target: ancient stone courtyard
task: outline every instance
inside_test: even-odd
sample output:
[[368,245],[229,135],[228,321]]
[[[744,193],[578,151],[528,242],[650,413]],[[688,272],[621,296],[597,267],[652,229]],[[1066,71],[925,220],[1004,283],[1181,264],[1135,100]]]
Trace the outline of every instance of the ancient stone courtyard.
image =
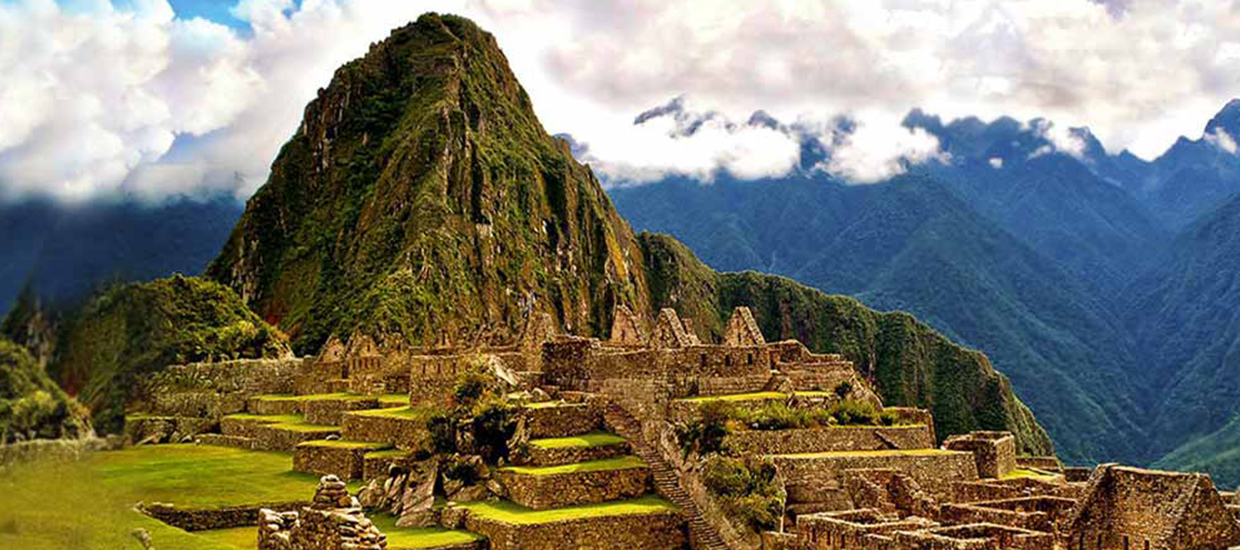
[[843,356],[813,354],[797,341],[767,343],[748,308],[736,309],[721,343],[707,343],[669,308],[650,322],[619,306],[607,341],[556,333],[549,317],[534,315],[515,342],[494,342],[475,334],[467,342],[413,350],[386,347],[364,337],[330,341],[315,359],[198,364],[173,367],[147,381],[128,419],[127,434],[134,445],[196,449],[223,448],[267,457],[280,452],[290,469],[319,481],[316,489],[238,506],[216,507],[162,503],[143,503],[143,513],[185,531],[248,530],[261,550],[428,548],[559,549],[563,548],[860,549],[1221,549],[1240,545],[1240,506],[1234,494],[1218,491],[1206,475],[1147,471],[1110,464],[1091,470],[1063,467],[1055,457],[1021,456],[1014,436],[1004,432],[976,432],[939,438],[929,411],[883,406],[870,384]]

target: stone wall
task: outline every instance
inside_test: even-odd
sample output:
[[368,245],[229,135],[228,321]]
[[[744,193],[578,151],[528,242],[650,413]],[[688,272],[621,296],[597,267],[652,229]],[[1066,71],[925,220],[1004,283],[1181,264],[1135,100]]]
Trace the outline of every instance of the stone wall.
[[1019,477],[1001,480],[991,479],[956,482],[953,487],[952,503],[970,503],[1042,496],[1051,496],[1072,499],[1079,498],[1083,488],[1075,484],[1069,484],[1060,479],[1050,480]]
[[945,441],[943,447],[952,450],[973,452],[976,462],[979,476],[983,478],[994,478],[999,479],[1016,470],[1016,444],[1015,437],[1009,432],[991,432],[979,431],[950,437]]
[[526,428],[531,438],[543,438],[566,437],[586,433],[597,430],[602,424],[602,414],[601,405],[584,403],[577,404],[559,404],[554,406],[526,407],[521,409],[521,414],[526,423]]
[[873,548],[869,535],[893,533],[897,531],[910,531],[934,527],[939,524],[927,519],[912,517],[906,519],[885,515],[874,509],[859,509],[841,512],[830,512],[797,516],[796,528],[798,537],[806,549],[830,548],[837,550],[868,550]]
[[402,450],[427,450],[429,445],[429,433],[423,420],[416,418],[377,416],[354,414],[343,414],[340,433],[345,440],[389,443]]
[[504,488],[508,499],[521,505],[538,510],[634,498],[646,494],[650,488],[650,470],[644,467],[615,470],[589,471],[547,475],[532,475],[500,469],[498,477]]
[[903,449],[932,449],[935,443],[928,429],[923,426],[894,426],[890,427],[837,427],[817,429],[801,429],[772,431],[750,430],[735,432],[725,438],[725,445],[732,451],[744,454],[797,454],[839,451],[857,451]]
[[900,531],[893,533],[896,550],[991,550],[997,548],[1007,550],[1054,550],[1054,537],[1050,534],[1009,527],[986,524],[971,524],[958,526],[934,528],[920,531]]
[[323,475],[333,475],[346,480],[364,479],[364,458],[366,453],[383,449],[383,445],[330,442],[307,442],[298,445],[294,450],[293,465],[294,471]]
[[687,547],[687,537],[683,518],[680,514],[670,513],[635,514],[532,524],[512,524],[479,517],[474,514],[466,514],[464,526],[467,530],[487,536],[492,550],[560,550],[569,549],[612,550],[681,550]]
[[243,527],[256,525],[259,511],[264,508],[285,511],[294,510],[306,504],[306,502],[285,502],[247,505],[209,509],[193,509],[179,508],[171,504],[159,503],[142,504],[138,506],[139,511],[162,522],[186,531],[197,531]]
[[134,395],[134,409],[155,415],[206,418],[218,421],[224,415],[245,412],[248,399],[257,394],[294,393],[294,382],[303,370],[304,361],[300,359],[256,359],[171,366],[147,377],[140,383]]
[[1059,533],[1066,530],[1073,510],[1076,504],[1076,500],[1049,496],[1019,498],[979,502],[968,504],[951,504],[943,506],[939,518],[946,523],[955,524],[980,523],[989,523],[1052,533]]
[[379,408],[379,400],[373,396],[364,398],[332,399],[317,399],[304,401],[303,409],[305,421],[312,424],[327,425],[339,425],[342,420],[342,413],[346,411],[368,410]]
[[168,416],[157,416],[141,415],[127,417],[124,429],[124,436],[134,444],[179,443],[198,435],[218,430],[218,421],[211,418]]
[[879,453],[833,453],[800,456],[776,455],[772,457],[789,484],[816,484],[829,488],[842,486],[839,476],[844,470],[861,469],[893,469],[907,474],[935,497],[944,498],[951,495],[953,482],[977,479],[976,465],[970,453],[946,451],[930,452],[905,452]]
[[1062,473],[1064,468],[1058,458],[1053,456],[1037,457],[1016,457],[1016,464],[1018,468],[1031,469],[1035,469],[1052,473]]
[[258,531],[258,550],[386,550],[388,540],[363,513],[356,500],[350,497],[344,483],[333,476],[324,476],[310,506],[301,507],[299,511],[282,513],[264,508],[256,516],[260,525]]

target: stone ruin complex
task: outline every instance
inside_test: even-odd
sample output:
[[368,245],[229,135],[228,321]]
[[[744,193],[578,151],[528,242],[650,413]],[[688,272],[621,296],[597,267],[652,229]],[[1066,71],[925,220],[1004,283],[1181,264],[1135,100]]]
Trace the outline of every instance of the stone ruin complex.
[[[380,345],[365,336],[330,341],[316,359],[175,366],[148,381],[127,428],[133,441],[154,443],[192,439],[202,444],[292,452],[294,470],[325,476],[313,501],[256,509],[207,512],[152,506],[147,513],[185,528],[257,523],[260,549],[381,549],[388,544],[361,510],[393,514],[399,527],[436,527],[473,532],[480,538],[464,547],[506,549],[627,548],[960,550],[1002,548],[1037,550],[1158,550],[1221,549],[1240,545],[1240,504],[1233,493],[1221,493],[1205,475],[1146,471],[1108,464],[1091,470],[1063,467],[1055,457],[1019,457],[1015,437],[1007,432],[976,432],[939,439],[928,410],[886,406],[844,356],[812,353],[797,341],[767,342],[748,308],[735,309],[720,344],[705,341],[671,309],[663,309],[650,324],[625,306],[616,307],[609,340],[558,334],[550,315],[533,314],[518,339],[496,344],[474,335],[461,347],[447,343],[415,350]],[[733,430],[723,440],[730,453],[772,463],[780,489],[782,513],[773,529],[755,530],[735,516],[704,481],[704,457],[688,451],[681,430],[701,418],[707,404],[723,401],[741,410],[756,410],[775,402],[795,411],[822,412],[846,401],[880,409],[886,421],[869,425]],[[420,411],[450,404],[461,376],[482,371],[501,381],[518,417],[506,459],[490,465],[470,451],[477,443],[457,436],[455,454],[440,457],[429,445],[431,425]],[[505,520],[475,503],[498,503],[533,512],[645,502],[652,497],[670,506],[646,511],[528,522]],[[345,479],[365,484],[355,498],[345,491]]]

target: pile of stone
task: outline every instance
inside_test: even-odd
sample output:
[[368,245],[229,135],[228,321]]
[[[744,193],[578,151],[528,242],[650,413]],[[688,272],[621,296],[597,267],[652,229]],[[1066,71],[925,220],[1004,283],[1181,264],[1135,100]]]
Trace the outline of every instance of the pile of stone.
[[357,500],[349,495],[346,484],[333,474],[322,477],[311,506],[302,508],[300,512],[279,513],[265,509],[259,511],[259,550],[386,550],[387,538],[364,514]]

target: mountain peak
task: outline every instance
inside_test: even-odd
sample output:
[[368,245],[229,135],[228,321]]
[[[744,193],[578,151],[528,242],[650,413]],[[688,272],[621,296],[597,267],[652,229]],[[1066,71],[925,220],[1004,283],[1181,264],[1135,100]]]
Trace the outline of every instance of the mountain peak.
[[1232,99],[1208,122],[1205,128],[1205,135],[1213,134],[1220,129],[1233,136],[1240,134],[1240,99]]

